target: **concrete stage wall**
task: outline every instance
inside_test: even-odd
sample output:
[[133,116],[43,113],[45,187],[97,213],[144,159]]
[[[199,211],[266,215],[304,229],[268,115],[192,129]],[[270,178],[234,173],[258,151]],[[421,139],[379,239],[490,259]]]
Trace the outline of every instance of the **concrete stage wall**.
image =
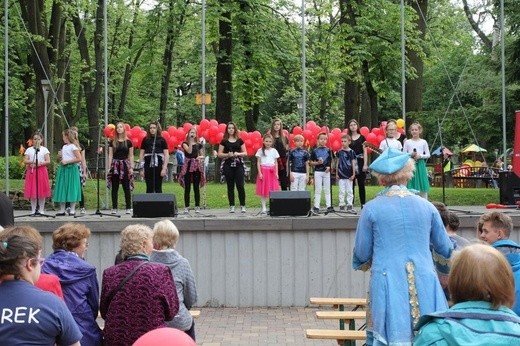
[[[190,262],[196,277],[199,294],[198,306],[224,307],[307,306],[311,296],[337,297],[365,297],[370,273],[357,272],[350,269],[357,216],[339,217],[335,216],[300,218],[241,217],[238,213],[234,218],[223,216],[207,218],[177,218],[173,220],[182,234],[177,248]],[[17,225],[27,220],[44,234],[46,255],[52,252],[51,232],[65,221],[84,222],[92,231],[87,257],[87,261],[97,267],[100,284],[102,271],[113,264],[115,255],[119,248],[119,233],[127,224],[142,223],[152,226],[158,219],[134,219],[127,217],[117,219],[93,216],[79,219],[33,219],[18,220]],[[480,215],[461,213],[461,234],[469,239],[475,239],[474,227]],[[520,215],[511,214],[517,228],[520,223]],[[511,238],[519,242],[518,232],[514,232]]]

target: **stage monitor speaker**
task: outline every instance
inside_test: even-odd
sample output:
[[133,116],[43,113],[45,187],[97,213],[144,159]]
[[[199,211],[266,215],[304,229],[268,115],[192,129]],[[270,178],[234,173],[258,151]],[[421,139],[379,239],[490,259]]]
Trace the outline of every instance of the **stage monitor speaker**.
[[499,175],[500,200],[500,204],[507,205],[515,205],[520,199],[520,179],[515,173],[510,171],[500,172]]
[[175,194],[159,193],[148,193],[146,194],[134,194],[133,199],[133,217],[142,217],[146,218],[161,217],[173,217],[177,216],[177,208]]
[[310,191],[274,191],[269,194],[270,204],[270,216],[307,216],[311,208],[311,195]]

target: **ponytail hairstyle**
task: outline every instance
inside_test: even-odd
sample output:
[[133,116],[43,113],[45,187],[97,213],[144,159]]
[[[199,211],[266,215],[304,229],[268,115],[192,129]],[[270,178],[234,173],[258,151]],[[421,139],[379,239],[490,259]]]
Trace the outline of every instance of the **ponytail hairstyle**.
[[14,275],[15,280],[20,280],[22,273],[21,268],[25,260],[30,259],[33,266],[37,264],[31,260],[38,258],[40,249],[37,243],[32,239],[15,235],[6,237],[2,234],[0,237],[0,277],[4,275]]

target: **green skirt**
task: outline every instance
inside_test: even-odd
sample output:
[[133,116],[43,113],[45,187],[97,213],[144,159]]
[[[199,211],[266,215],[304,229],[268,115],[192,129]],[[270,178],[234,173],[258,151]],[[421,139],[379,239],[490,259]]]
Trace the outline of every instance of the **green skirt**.
[[77,202],[81,200],[81,187],[79,169],[78,165],[74,163],[74,164],[61,165],[59,166],[56,178],[55,187],[53,193],[53,201],[61,203],[68,202]]
[[428,192],[430,189],[430,185],[426,166],[426,162],[424,159],[420,159],[415,162],[416,165],[414,174],[410,181],[408,182],[407,186],[409,189],[413,189],[417,190],[421,192]]

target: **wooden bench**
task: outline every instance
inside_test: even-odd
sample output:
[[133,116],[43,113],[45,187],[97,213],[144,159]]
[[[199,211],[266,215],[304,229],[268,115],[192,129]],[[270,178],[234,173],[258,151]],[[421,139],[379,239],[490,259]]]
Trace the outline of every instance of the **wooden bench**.
[[341,307],[346,305],[351,306],[355,306],[355,310],[360,307],[365,307],[367,304],[367,298],[332,298],[314,297],[310,297],[310,303],[316,305],[327,305],[338,306],[341,311]]
[[[317,311],[315,316],[319,319],[328,319],[339,320],[339,330],[345,330],[345,324],[347,324],[349,330],[356,330],[356,323],[355,325],[356,320],[361,320],[366,321],[366,311]],[[365,329],[365,324],[359,329]]]
[[317,329],[306,329],[306,337],[310,339],[330,339],[348,341],[362,340],[366,340],[366,331],[364,330],[359,331],[355,330],[339,330]]
[[199,310],[189,310],[190,313],[193,318],[195,318],[195,319],[200,317],[201,311]]

